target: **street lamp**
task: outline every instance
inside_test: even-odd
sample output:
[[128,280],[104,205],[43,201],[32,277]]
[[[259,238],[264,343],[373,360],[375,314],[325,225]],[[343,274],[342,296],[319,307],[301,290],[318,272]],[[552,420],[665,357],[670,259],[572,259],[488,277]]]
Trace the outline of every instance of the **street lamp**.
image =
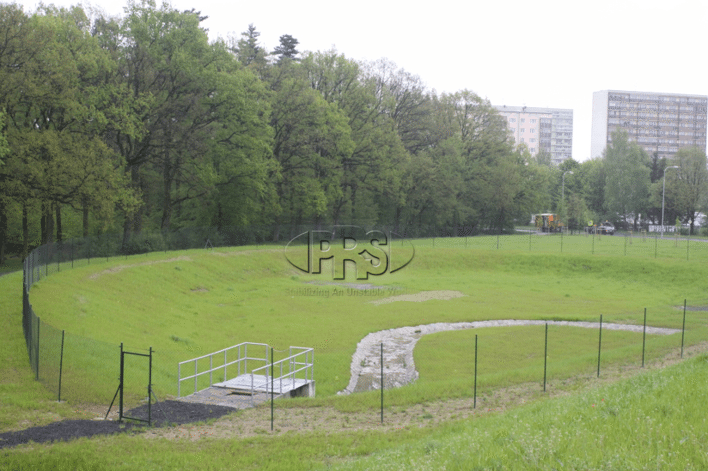
[[562,176],[562,199],[561,204],[563,212],[562,216],[565,220],[565,214],[564,195],[564,179],[566,174],[574,174],[573,171],[569,170],[569,171],[564,172]]
[[662,198],[662,206],[661,227],[661,238],[663,238],[664,228],[664,213],[665,191],[665,182],[666,170],[673,168],[677,169],[681,167],[678,166],[669,166],[664,169],[663,181]]

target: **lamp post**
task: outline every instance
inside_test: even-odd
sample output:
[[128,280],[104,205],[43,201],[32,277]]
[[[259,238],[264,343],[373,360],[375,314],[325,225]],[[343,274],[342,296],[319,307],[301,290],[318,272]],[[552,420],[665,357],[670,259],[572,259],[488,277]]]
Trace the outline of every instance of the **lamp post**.
[[664,169],[663,181],[662,196],[662,206],[661,227],[661,238],[663,238],[664,228],[664,215],[665,193],[665,182],[666,170],[673,168],[677,169],[680,167],[678,166],[669,166]]
[[564,172],[562,176],[562,199],[561,203],[562,209],[562,216],[564,220],[565,218],[565,214],[564,195],[564,179],[566,174],[573,174],[573,171],[569,170],[569,171]]

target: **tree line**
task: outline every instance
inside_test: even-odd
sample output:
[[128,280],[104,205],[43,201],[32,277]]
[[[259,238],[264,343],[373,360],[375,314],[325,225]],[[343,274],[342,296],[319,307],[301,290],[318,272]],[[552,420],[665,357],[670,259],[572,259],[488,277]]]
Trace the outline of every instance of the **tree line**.
[[[631,205],[621,208],[614,203],[629,198],[609,183],[619,172],[611,169],[614,154],[581,164],[570,160],[555,168],[546,154],[532,157],[524,145],[516,146],[504,120],[486,99],[469,90],[443,94],[427,88],[421,78],[397,67],[392,61],[356,62],[335,50],[300,53],[298,40],[285,33],[271,52],[262,47],[254,24],[241,34],[209,42],[200,11],[181,11],[149,1],[129,2],[122,17],[112,18],[75,6],[67,9],[43,5],[30,14],[14,3],[0,5],[0,264],[8,248],[24,255],[32,245],[107,232],[122,232],[124,242],[140,232],[202,226],[272,225],[274,239],[280,237],[278,228],[294,224],[443,225],[463,227],[470,233],[511,231],[516,224],[527,224],[531,213],[550,210],[567,212],[570,222],[646,209],[651,217],[655,211],[653,164],[645,155],[638,157],[649,170],[649,186],[632,194]],[[670,215],[687,214],[678,183],[683,173],[668,174],[666,201],[671,203]],[[563,196],[557,193],[563,177]]]

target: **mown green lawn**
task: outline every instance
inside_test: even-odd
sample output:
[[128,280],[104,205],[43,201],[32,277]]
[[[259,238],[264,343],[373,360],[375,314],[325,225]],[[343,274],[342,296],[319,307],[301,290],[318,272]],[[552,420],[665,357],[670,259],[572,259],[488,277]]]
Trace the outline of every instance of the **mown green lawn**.
[[[214,249],[112,259],[51,275],[32,287],[31,302],[44,323],[66,331],[64,404],[53,402],[54,393],[33,380],[29,371],[21,324],[21,275],[0,276],[0,306],[8,328],[3,331],[0,420],[4,429],[44,423],[63,417],[80,417],[76,402],[106,404],[115,391],[119,343],[130,349],[155,348],[154,388],[162,398],[176,393],[176,362],[246,341],[269,343],[280,351],[290,345],[316,347],[315,373],[318,397],[278,404],[287,408],[330,406],[357,414],[377,408],[376,392],[344,397],[334,395],[348,383],[349,361],[358,341],[370,332],[408,325],[493,319],[585,320],[641,324],[646,306],[649,325],[682,328],[684,298],[692,307],[708,305],[708,265],[697,259],[568,253],[559,254],[513,249],[454,247],[416,245],[414,262],[396,274],[371,279],[367,282],[390,289],[392,294],[455,289],[466,296],[447,301],[403,302],[375,305],[369,302],[385,296],[355,296],[342,286],[324,284],[332,279],[302,274],[286,263],[281,250]],[[495,468],[553,469],[554,459],[562,469],[604,468],[609,469],[643,469],[650,458],[640,458],[637,441],[651,444],[652,455],[670,463],[666,469],[678,469],[673,453],[675,435],[682,433],[679,417],[696,416],[699,402],[680,408],[660,409],[655,400],[641,401],[664,393],[665,387],[697,372],[683,366],[666,373],[671,380],[653,379],[621,386],[620,392],[598,392],[606,397],[623,397],[621,408],[633,411],[631,417],[657,421],[665,414],[668,438],[660,443],[658,432],[646,430],[622,443],[614,417],[584,432],[588,415],[575,424],[569,417],[586,406],[599,390],[570,398],[568,404],[550,400],[490,418],[398,433],[344,432],[324,436],[309,434],[277,438],[224,439],[191,443],[152,441],[147,445],[140,436],[113,437],[1,451],[0,459],[13,469],[138,469],[161,469],[184,465],[217,469],[228,463],[271,469],[308,469],[346,457],[373,456],[352,469],[396,469],[402,453],[411,456],[411,465],[440,469],[439,462],[451,469]],[[387,407],[438,401],[472,394],[474,335],[479,340],[479,391],[527,382],[543,383],[543,326],[529,326],[439,333],[422,338],[414,354],[421,379],[387,396]],[[549,330],[548,380],[594,374],[597,364],[597,330],[553,326]],[[641,363],[642,334],[604,331],[602,367]],[[685,346],[708,340],[706,311],[689,311],[686,322]],[[647,337],[647,360],[680,347],[680,335]],[[615,458],[625,452],[626,460],[602,459],[603,441],[580,456],[576,444],[588,442],[593,433],[621,443],[611,450]],[[704,421],[692,418],[679,442],[693,444],[705,437]],[[531,462],[508,444],[517,441],[531,447],[535,435],[539,449]],[[687,469],[702,469],[696,448],[680,455]],[[461,449],[468,438],[486,444],[474,457]],[[543,454],[543,445],[564,435],[562,444]],[[315,288],[326,295],[302,296],[302,288]],[[706,363],[704,358],[685,363],[699,369]],[[548,426],[555,416],[568,425]],[[503,434],[514,423],[516,432]],[[128,385],[138,390],[140,381]]]

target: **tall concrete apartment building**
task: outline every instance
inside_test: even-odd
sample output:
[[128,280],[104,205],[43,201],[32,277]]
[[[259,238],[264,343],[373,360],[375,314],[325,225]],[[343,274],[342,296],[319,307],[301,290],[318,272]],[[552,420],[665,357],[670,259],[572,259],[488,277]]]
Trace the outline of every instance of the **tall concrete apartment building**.
[[508,125],[513,134],[517,144],[525,143],[534,157],[543,149],[550,155],[552,162],[556,165],[571,157],[572,153],[573,109],[563,109],[509,106],[495,106],[498,112],[507,119]]
[[708,117],[707,110],[708,96],[609,90],[593,92],[591,152],[593,158],[601,156],[605,148],[611,141],[611,134],[617,127],[628,131],[630,139],[636,142],[651,156],[657,152],[659,157],[672,158],[680,148],[696,146],[705,152]]

